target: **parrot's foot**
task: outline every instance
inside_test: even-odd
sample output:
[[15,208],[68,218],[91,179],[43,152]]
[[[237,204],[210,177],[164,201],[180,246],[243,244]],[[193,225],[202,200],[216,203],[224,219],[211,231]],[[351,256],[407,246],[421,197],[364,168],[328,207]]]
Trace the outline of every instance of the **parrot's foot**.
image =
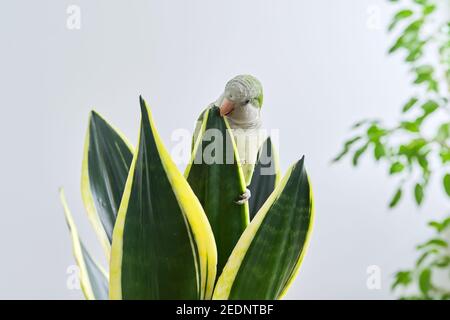
[[234,203],[241,205],[245,204],[249,199],[251,197],[251,193],[249,189],[246,189],[246,190],[243,194],[239,196],[239,199]]

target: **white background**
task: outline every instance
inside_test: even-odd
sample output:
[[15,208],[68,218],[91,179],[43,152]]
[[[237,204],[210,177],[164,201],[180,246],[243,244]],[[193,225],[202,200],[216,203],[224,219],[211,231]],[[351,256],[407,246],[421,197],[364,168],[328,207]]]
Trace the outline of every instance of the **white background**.
[[[409,194],[396,211],[387,210],[387,203],[396,186],[396,181],[386,177],[386,169],[365,158],[362,166],[355,170],[347,162],[330,166],[330,159],[338,152],[351,124],[362,118],[377,116],[391,122],[397,118],[399,109],[410,93],[410,79],[400,57],[388,57],[386,53],[390,41],[384,29],[392,13],[392,7],[380,0],[262,1],[200,1],[15,1],[2,2],[0,9],[0,131],[2,146],[0,161],[1,183],[0,262],[0,298],[82,298],[81,291],[66,289],[67,267],[73,263],[71,244],[56,190],[63,185],[81,233],[96,256],[101,258],[102,253],[85,215],[79,189],[82,150],[89,109],[94,108],[136,142],[139,119],[138,95],[142,94],[151,105],[158,128],[166,145],[172,148],[171,133],[180,127],[191,130],[198,114],[206,105],[218,97],[227,80],[239,73],[251,73],[261,80],[265,89],[263,112],[266,127],[280,129],[280,156],[282,170],[305,154],[315,193],[316,205],[316,222],[310,248],[299,276],[287,295],[288,299],[335,298],[379,299],[394,298],[389,289],[393,273],[400,268],[410,267],[415,259],[414,245],[428,236],[424,221],[444,214],[445,204],[441,189],[436,185],[429,190],[424,208],[417,210]],[[66,29],[66,9],[71,3],[81,7],[81,30]],[[381,290],[368,290],[366,268],[371,265],[380,266],[382,275]]]

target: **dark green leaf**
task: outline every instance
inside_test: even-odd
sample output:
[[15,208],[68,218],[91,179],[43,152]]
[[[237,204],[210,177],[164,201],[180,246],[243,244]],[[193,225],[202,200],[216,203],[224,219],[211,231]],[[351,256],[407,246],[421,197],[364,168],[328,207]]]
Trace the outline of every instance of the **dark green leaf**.
[[86,139],[82,171],[82,194],[84,203],[90,219],[98,233],[104,247],[109,253],[109,246],[112,240],[112,234],[129,169],[133,155],[131,147],[122,135],[105,121],[98,113],[92,111],[90,116],[88,132]]
[[257,160],[251,181],[248,187],[251,193],[251,196],[249,200],[249,209],[250,219],[251,221],[261,207],[275,188],[278,173],[276,161],[277,161],[276,151],[274,148],[270,137],[268,137],[258,153]]
[[170,157],[154,125],[151,114],[144,100],[140,97],[141,121],[139,140],[127,180],[116,223],[114,228],[110,269],[110,299],[177,299],[200,299],[211,296],[215,275],[216,253],[213,235],[205,214],[198,200]]
[[195,158],[185,174],[190,185],[205,211],[214,234],[216,240],[218,256],[217,272],[220,274],[232,251],[249,221],[248,203],[242,204],[235,203],[246,190],[245,181],[240,166],[237,162],[236,153],[231,142],[233,138],[224,119],[219,112],[219,108],[213,106],[204,117],[204,129],[197,147],[194,151]]
[[218,281],[214,293],[214,299],[229,299],[233,300],[252,299],[280,299],[295,276],[305,252],[309,237],[313,218],[312,203],[312,196],[308,179],[302,159],[292,166],[277,188],[257,214],[245,231],[228,261],[221,276]]

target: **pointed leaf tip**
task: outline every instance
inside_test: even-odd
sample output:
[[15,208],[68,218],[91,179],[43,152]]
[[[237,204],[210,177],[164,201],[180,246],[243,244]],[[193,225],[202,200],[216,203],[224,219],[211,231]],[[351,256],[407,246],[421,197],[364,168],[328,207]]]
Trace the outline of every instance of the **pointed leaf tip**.
[[139,95],[139,99],[140,105],[141,107],[146,104],[146,103],[143,97],[141,96],[143,95]]
[[105,251],[106,256],[109,257],[113,226],[114,226],[125,182],[132,159],[133,148],[129,143],[125,136],[111,125],[98,113],[94,110],[91,110],[89,116],[89,122],[85,140],[84,151],[82,166],[81,189],[83,199],[89,219],[97,234]]

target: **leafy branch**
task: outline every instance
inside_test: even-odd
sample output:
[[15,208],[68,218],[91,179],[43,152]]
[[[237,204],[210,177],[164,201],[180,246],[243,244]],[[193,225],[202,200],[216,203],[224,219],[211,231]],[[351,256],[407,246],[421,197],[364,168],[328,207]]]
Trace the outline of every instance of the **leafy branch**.
[[[393,195],[389,204],[391,208],[397,205],[401,199],[408,181],[411,185],[411,189],[417,204],[421,205],[425,197],[426,188],[433,174],[443,168],[447,171],[442,173],[441,179],[445,191],[450,197],[450,108],[448,102],[448,89],[450,81],[450,29],[449,22],[440,23],[433,33],[426,32],[427,27],[436,25],[436,18],[437,4],[429,0],[416,0],[410,1],[411,8],[401,8],[394,16],[388,28],[391,32],[404,26],[388,53],[404,52],[404,61],[409,65],[410,72],[413,77],[412,83],[416,89],[416,94],[409,98],[402,107],[400,119],[397,124],[389,126],[378,120],[364,120],[357,123],[352,127],[352,135],[345,143],[340,153],[332,160],[338,162],[345,156],[351,154],[352,164],[357,166],[362,155],[371,151],[375,160],[386,163],[389,175],[398,177],[399,184]],[[427,47],[432,57],[437,55],[440,59],[429,59],[424,55]]]
[[[395,275],[392,290],[404,293],[400,295],[401,299],[431,299],[435,298],[444,299],[450,299],[450,289],[442,287],[433,280],[433,274],[440,272],[448,272],[450,265],[450,257],[449,244],[445,237],[445,232],[450,231],[450,216],[442,221],[433,221],[428,224],[435,231],[436,236],[429,240],[417,246],[417,249],[420,254],[413,269],[398,271]],[[419,293],[412,294],[408,293],[408,289],[414,285],[414,279],[417,279],[417,288]]]
[[[388,30],[394,37],[393,45],[388,49],[388,54],[401,54],[408,68],[415,93],[407,99],[402,106],[399,118],[395,124],[388,124],[376,119],[361,120],[352,126],[351,135],[333,161],[337,162],[346,157],[350,158],[354,167],[358,166],[363,155],[371,155],[376,161],[385,165],[389,175],[397,179],[398,184],[389,202],[389,208],[395,207],[403,197],[406,189],[410,189],[417,205],[423,204],[429,184],[434,176],[438,176],[445,196],[450,198],[450,114],[449,99],[450,77],[450,21],[442,21],[439,13],[448,10],[444,1],[420,0],[389,0],[398,7],[389,24]],[[416,295],[403,295],[402,298],[413,299],[450,299],[450,291],[437,286],[432,279],[436,269],[450,268],[450,257],[447,250],[448,244],[443,235],[443,231],[449,229],[450,217],[442,221],[429,223],[439,233],[436,237],[417,247],[420,254],[415,267],[411,270],[401,271],[396,274],[393,289],[403,286],[408,287],[416,282],[420,293]]]

